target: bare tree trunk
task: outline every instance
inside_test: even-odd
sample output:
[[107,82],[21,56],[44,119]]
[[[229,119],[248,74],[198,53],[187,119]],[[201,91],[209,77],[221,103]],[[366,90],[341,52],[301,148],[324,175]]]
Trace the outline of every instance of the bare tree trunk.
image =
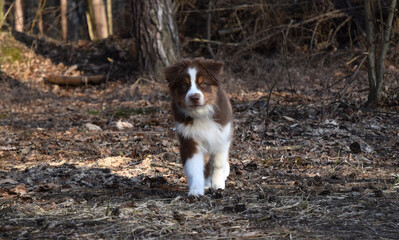
[[392,24],[397,0],[392,0],[388,13],[388,16],[385,25],[385,29],[383,21],[381,24],[381,31],[376,31],[376,23],[377,21],[374,17],[375,8],[376,0],[365,0],[366,26],[366,30],[368,46],[369,49],[368,54],[368,69],[369,89],[368,100],[366,104],[369,107],[374,108],[381,104],[382,96],[383,77],[384,71],[384,63],[389,43],[390,37],[392,30]]
[[1,29],[4,15],[4,0],[0,0],[0,27]]
[[146,75],[153,76],[160,81],[163,77],[163,68],[177,60],[180,56],[179,49],[178,33],[173,14],[173,8],[174,6],[171,0],[154,0],[148,1],[136,0],[132,0],[132,3],[134,35],[136,40],[137,56],[137,62],[142,75]]
[[80,30],[81,24],[80,24],[79,7],[80,7],[78,2],[77,4],[77,1],[68,1],[68,27],[68,40],[75,41],[79,40]]
[[15,0],[15,7],[14,5],[15,11],[14,17],[15,21],[15,30],[19,32],[23,32],[24,28],[24,18],[22,4],[22,0]]
[[60,1],[61,19],[61,24],[62,34],[62,38],[65,42],[68,38],[68,17],[67,19],[68,4],[67,0],[62,0]]
[[103,0],[92,0],[93,13],[94,17],[94,22],[96,30],[97,36],[98,38],[103,39],[108,37],[108,27],[104,2]]
[[38,21],[38,24],[39,36],[42,37],[44,36],[43,25],[43,13],[42,15],[43,10],[45,7],[46,1],[44,0],[39,0],[39,6],[38,19],[39,17]]
[[112,2],[111,0],[107,0],[107,9],[108,25],[109,35],[112,35],[113,33],[113,23],[112,6]]
[[88,32],[90,40],[94,40],[95,39],[93,31],[93,27],[90,14],[89,12],[86,12],[86,18],[88,30]]

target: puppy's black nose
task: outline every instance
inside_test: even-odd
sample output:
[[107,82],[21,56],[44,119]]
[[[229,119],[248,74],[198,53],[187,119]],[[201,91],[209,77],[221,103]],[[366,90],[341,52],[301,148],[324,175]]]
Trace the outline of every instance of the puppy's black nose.
[[190,96],[189,99],[192,103],[196,105],[199,104],[200,100],[200,97],[202,97],[198,94],[194,94]]

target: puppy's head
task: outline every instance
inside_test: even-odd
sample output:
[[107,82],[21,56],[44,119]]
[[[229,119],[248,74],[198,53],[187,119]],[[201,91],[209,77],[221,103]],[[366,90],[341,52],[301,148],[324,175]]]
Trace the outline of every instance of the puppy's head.
[[206,108],[215,104],[218,87],[220,83],[220,75],[224,64],[220,62],[215,61],[202,58],[196,58],[194,59],[184,59],[172,65],[165,68],[164,72],[171,92],[172,100],[180,107],[186,110],[198,110]]

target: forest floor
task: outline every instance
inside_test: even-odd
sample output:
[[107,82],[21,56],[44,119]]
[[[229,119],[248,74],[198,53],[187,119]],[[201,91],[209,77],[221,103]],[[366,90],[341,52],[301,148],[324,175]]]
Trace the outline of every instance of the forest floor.
[[[231,173],[223,192],[207,191],[205,196],[197,199],[187,198],[187,184],[180,164],[177,139],[174,134],[167,87],[163,81],[139,80],[128,72],[126,50],[129,42],[65,45],[34,40],[17,41],[7,33],[0,37],[1,54],[0,96],[0,239],[312,239],[398,239],[399,232],[399,72],[393,65],[387,67],[387,100],[384,106],[374,111],[362,109],[367,93],[367,78],[364,66],[356,71],[363,57],[352,53],[323,54],[311,61],[307,57],[266,59],[254,56],[245,64],[226,60],[227,77],[225,85],[230,95],[235,114],[235,133],[230,155]],[[49,74],[62,74],[74,64],[78,66],[71,74],[112,73],[107,84],[72,87],[49,84],[45,80]],[[107,56],[116,61],[110,71]]]

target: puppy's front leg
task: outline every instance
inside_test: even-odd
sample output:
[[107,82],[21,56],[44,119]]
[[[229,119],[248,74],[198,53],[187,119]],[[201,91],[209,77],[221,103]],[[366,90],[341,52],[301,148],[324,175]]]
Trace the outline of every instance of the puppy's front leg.
[[200,196],[204,195],[204,154],[198,149],[199,147],[198,143],[191,138],[186,138],[179,134],[178,135],[180,143],[180,153],[186,177],[187,182],[189,186],[189,195],[196,196]]
[[213,170],[211,176],[211,185],[212,189],[224,189],[225,187],[225,180],[226,180],[230,170],[229,168],[228,157],[229,148],[227,147],[222,149],[217,153],[215,155],[213,161]]
[[203,196],[204,194],[204,155],[201,153],[196,153],[190,158],[185,161],[184,168],[185,173],[186,177],[189,187],[189,194],[187,195],[196,196]]

